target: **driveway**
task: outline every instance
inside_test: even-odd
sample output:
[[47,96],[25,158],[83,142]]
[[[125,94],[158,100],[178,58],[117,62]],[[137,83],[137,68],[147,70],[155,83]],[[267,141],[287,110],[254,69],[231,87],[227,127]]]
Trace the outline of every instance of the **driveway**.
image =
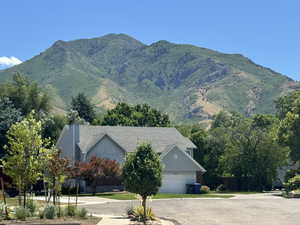
[[[268,194],[257,194],[253,195],[238,195],[234,198],[228,199],[176,199],[154,200],[148,203],[154,210],[157,216],[173,219],[177,220],[182,225],[300,225],[300,199],[286,199]],[[110,202],[82,204],[92,213],[102,215],[121,215],[125,213],[125,209],[131,206],[139,204],[135,201],[108,201]]]

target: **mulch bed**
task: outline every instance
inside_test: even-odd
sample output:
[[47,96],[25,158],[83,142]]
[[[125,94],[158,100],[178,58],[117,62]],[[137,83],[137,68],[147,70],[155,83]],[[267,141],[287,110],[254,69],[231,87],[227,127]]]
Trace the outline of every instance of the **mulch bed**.
[[44,224],[50,224],[61,225],[59,224],[66,225],[71,224],[76,225],[74,224],[87,225],[94,225],[98,224],[101,219],[102,218],[94,217],[89,217],[85,219],[75,218],[63,218],[47,219],[29,218],[25,220],[27,221],[8,220],[4,220],[0,221],[0,224],[11,225],[28,225],[33,224],[31,225]]

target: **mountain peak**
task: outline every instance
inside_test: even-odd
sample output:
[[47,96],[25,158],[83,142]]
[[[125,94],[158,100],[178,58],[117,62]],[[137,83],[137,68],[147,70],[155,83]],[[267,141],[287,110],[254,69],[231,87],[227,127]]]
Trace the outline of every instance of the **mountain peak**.
[[26,75],[31,79],[46,87],[51,86],[56,107],[66,109],[72,97],[81,92],[92,98],[95,104],[104,109],[113,107],[117,102],[127,102],[132,104],[141,103],[147,103],[168,113],[172,119],[182,122],[208,120],[221,109],[240,112],[249,115],[253,113],[274,113],[274,100],[282,94],[295,89],[300,88],[300,84],[295,82],[280,74],[254,63],[249,59],[239,54],[227,54],[191,45],[175,44],[165,40],[158,41],[150,45],[146,45],[130,36],[122,33],[118,34],[112,33],[101,37],[68,41],[58,40],[45,52],[11,69],[0,70],[0,81],[5,81],[10,79],[12,72],[16,70]]

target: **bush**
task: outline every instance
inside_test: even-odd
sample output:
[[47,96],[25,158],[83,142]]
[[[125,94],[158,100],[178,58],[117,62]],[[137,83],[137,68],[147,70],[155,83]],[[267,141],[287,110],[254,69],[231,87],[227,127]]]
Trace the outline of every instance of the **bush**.
[[286,190],[288,191],[297,190],[295,189],[300,189],[300,175],[298,175],[294,177],[289,179],[288,181],[285,185]]
[[31,215],[32,217],[36,211],[37,206],[36,202],[31,199],[30,199],[28,200],[27,200],[26,204],[26,208],[27,208]]
[[[146,208],[146,218],[144,218],[144,208],[142,206],[138,206],[138,207],[133,208],[132,214],[127,215],[133,220],[139,221],[140,222],[148,220],[156,220],[155,216],[153,212],[152,208]],[[131,213],[130,209],[129,212],[130,213]]]
[[210,188],[208,186],[204,185],[202,187],[201,185],[200,192],[202,194],[206,194],[210,192]]
[[65,209],[65,215],[67,216],[74,217],[76,214],[76,206],[72,205],[68,205]]
[[81,218],[86,218],[87,216],[87,210],[84,208],[79,208],[81,209],[77,209],[76,212],[76,216],[80,217]]
[[291,169],[287,171],[284,179],[286,183],[287,181],[288,183],[288,180],[296,176],[296,175],[300,175],[300,169]]
[[56,215],[56,207],[53,205],[49,205],[45,207],[44,212],[44,218],[49,219],[54,219],[54,218]]
[[221,184],[217,186],[216,191],[218,192],[222,192],[226,191],[226,188],[224,184]]
[[16,219],[21,220],[25,220],[26,218],[27,217],[28,217],[30,213],[29,213],[28,209],[22,207],[18,207],[17,209],[16,207],[15,213]]

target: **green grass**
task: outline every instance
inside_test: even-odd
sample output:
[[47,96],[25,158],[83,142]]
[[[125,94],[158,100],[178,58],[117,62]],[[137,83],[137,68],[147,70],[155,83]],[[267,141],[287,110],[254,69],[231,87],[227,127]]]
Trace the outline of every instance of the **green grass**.
[[[234,195],[226,194],[215,194],[217,193],[209,194],[174,194],[164,193],[160,193],[154,196],[153,195],[153,199],[158,199],[177,198],[229,198],[234,197]],[[133,200],[137,199],[136,194],[124,192],[120,193],[99,193],[94,196],[118,200]],[[85,194],[79,195],[81,196],[90,196],[92,195]]]

